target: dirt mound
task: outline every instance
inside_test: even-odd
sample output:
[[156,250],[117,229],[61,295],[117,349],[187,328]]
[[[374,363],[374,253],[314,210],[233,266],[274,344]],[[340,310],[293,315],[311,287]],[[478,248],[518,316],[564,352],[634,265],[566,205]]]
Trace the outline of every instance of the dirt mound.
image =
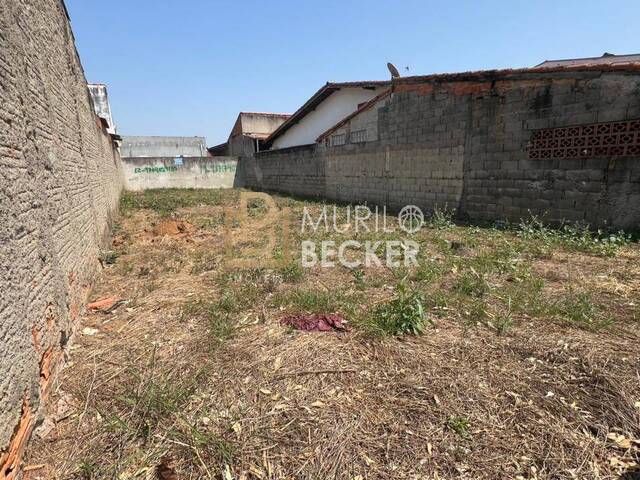
[[154,236],[176,236],[189,233],[193,230],[193,226],[191,223],[181,220],[167,219],[160,222],[153,228],[152,232]]

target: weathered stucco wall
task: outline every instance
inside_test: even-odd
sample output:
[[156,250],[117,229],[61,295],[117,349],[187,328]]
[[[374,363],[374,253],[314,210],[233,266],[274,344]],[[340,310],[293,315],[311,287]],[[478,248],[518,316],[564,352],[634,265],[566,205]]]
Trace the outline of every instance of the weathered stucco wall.
[[18,470],[22,451],[33,428],[41,417],[63,351],[72,335],[92,281],[99,268],[99,251],[109,238],[110,220],[116,211],[123,180],[120,159],[109,136],[95,115],[64,7],[60,0],[3,0],[0,4],[0,287],[2,291],[0,298],[0,479],[13,479]]
[[123,158],[134,157],[173,157],[177,156],[192,157],[199,157],[207,155],[206,139],[203,137],[186,137],[164,136],[122,136],[121,155]]
[[[640,107],[640,72],[632,68],[628,71],[614,69],[609,71],[518,72],[495,75],[467,74],[401,81],[395,85],[393,94],[378,108],[367,110],[336,131],[346,135],[346,144],[341,146],[318,145],[265,152],[243,160],[238,168],[249,187],[352,202],[372,202],[397,207],[413,203],[429,211],[437,206],[457,209],[459,215],[476,220],[504,219],[517,221],[532,214],[544,215],[549,222],[576,221],[598,226],[634,228],[640,225],[640,151],[636,145],[640,140]],[[535,133],[554,137],[543,141],[546,155],[559,158],[532,157]],[[349,132],[367,127],[369,142],[349,142]],[[624,145],[615,150],[590,146],[592,141],[610,145]],[[376,126],[371,125],[371,114],[378,116]],[[610,133],[594,135],[594,129]],[[548,131],[560,127],[573,128]]]
[[122,159],[125,176],[125,189],[134,191],[164,188],[231,188],[235,186],[242,186],[236,177],[237,157],[220,157],[183,158],[181,166],[174,157],[140,158],[126,158]]

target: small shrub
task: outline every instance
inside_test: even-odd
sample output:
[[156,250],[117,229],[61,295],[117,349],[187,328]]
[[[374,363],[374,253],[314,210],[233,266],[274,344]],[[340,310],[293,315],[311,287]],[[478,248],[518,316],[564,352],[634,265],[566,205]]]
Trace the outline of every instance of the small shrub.
[[431,283],[438,279],[443,273],[443,268],[437,263],[433,261],[423,261],[419,266],[412,276],[412,280],[426,284]]
[[83,480],[91,480],[98,472],[98,468],[96,464],[88,460],[84,460],[79,463],[78,468],[80,475]]
[[518,254],[512,245],[507,243],[496,246],[489,251],[480,253],[469,262],[469,265],[477,272],[484,274],[503,274],[513,272],[517,270],[519,261]]
[[461,312],[461,315],[467,326],[474,325],[487,317],[487,304],[481,299],[476,299],[474,298],[469,301],[462,301],[458,307]]
[[549,308],[549,313],[558,319],[566,321],[589,330],[599,330],[608,327],[614,322],[614,318],[596,306],[587,292],[574,293],[571,289],[567,294],[552,304]]
[[304,271],[299,261],[294,261],[289,263],[284,266],[279,268],[279,273],[281,274],[284,281],[291,283],[299,282],[304,276]]
[[374,333],[398,336],[407,334],[414,335],[419,335],[423,333],[429,321],[424,309],[424,298],[422,294],[416,291],[409,291],[404,283],[400,283],[397,287],[397,294],[395,298],[388,302],[381,305],[375,309],[368,322],[368,328]]
[[360,268],[355,268],[357,269],[352,269],[351,272],[353,276],[353,281],[357,289],[362,291],[366,289],[365,277],[365,273],[364,269]]
[[450,416],[447,421],[447,426],[461,437],[465,438],[469,436],[469,430],[470,424],[469,420],[464,417],[458,416]]
[[498,335],[502,335],[512,328],[514,321],[509,302],[509,307],[507,311],[503,313],[498,313],[494,318],[492,322],[497,331]]
[[489,286],[483,274],[480,274],[472,268],[471,269],[462,273],[453,285],[453,289],[458,292],[468,296],[481,297],[489,291]]
[[253,218],[260,217],[265,215],[269,208],[264,199],[260,198],[251,198],[247,203],[247,210],[248,216]]
[[455,216],[455,210],[451,209],[446,205],[442,208],[436,206],[432,214],[427,223],[429,227],[441,230],[448,229],[456,225],[453,220]]
[[593,231],[587,226],[566,224],[557,229],[549,227],[537,216],[532,215],[527,219],[522,219],[517,229],[517,233],[520,238],[538,240],[547,245],[559,245],[566,249],[604,257],[614,257],[621,247],[631,242],[632,236],[624,232],[608,233],[601,230]]
[[277,307],[285,307],[289,306],[298,311],[308,313],[335,313],[338,308],[338,295],[327,292],[301,289],[295,289],[274,297],[274,302]]
[[194,254],[193,263],[191,270],[191,274],[199,274],[215,270],[217,267],[219,262],[216,254],[212,252],[205,250],[206,251],[200,250]]
[[105,251],[100,253],[99,259],[102,265],[111,265],[115,264],[117,259],[119,255],[118,252],[112,251]]
[[194,317],[200,318],[208,322],[210,336],[218,342],[222,342],[233,335],[236,329],[236,323],[233,314],[238,312],[239,306],[237,300],[233,294],[225,294],[220,300],[216,301],[198,299],[187,303],[182,309],[181,318],[183,320]]

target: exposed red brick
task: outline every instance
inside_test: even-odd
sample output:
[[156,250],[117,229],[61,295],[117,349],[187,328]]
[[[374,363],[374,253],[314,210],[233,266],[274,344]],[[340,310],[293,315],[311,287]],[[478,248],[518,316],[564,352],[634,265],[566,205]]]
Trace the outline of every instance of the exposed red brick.
[[47,399],[55,370],[59,356],[59,352],[56,352],[53,347],[49,347],[41,357],[40,366],[40,387],[43,400]]
[[56,321],[56,317],[53,313],[49,313],[46,317],[46,321],[48,329],[51,330],[55,325]]
[[[546,85],[551,82],[547,79],[533,79],[531,80],[504,80],[496,81],[494,87],[496,91],[501,93],[516,88],[527,89]],[[574,84],[576,83],[576,79],[572,78],[558,78],[553,80],[553,85]]]
[[80,308],[78,303],[75,302],[71,305],[70,310],[70,316],[72,321],[75,322],[79,319]]
[[456,95],[466,95],[483,93],[489,91],[492,87],[490,83],[486,82],[455,82],[450,85],[449,88],[445,88],[445,90],[450,91]]
[[428,95],[435,91],[448,92],[452,93],[455,95],[464,95],[484,93],[492,88],[491,82],[464,81],[460,82],[454,82],[444,83],[426,83],[400,84],[395,87],[395,92],[416,92],[420,95]]
[[0,480],[13,480],[17,478],[19,473],[23,454],[33,429],[35,421],[35,417],[31,409],[27,395],[25,394],[23,401],[21,418],[15,430],[14,434],[8,447],[4,452],[0,453]]
[[42,347],[40,341],[39,334],[37,326],[34,326],[31,332],[35,351],[39,354],[43,353],[42,352]]
[[420,95],[426,95],[430,93],[434,90],[433,84],[427,83],[422,84],[403,84],[395,86],[394,89],[395,92],[416,92]]

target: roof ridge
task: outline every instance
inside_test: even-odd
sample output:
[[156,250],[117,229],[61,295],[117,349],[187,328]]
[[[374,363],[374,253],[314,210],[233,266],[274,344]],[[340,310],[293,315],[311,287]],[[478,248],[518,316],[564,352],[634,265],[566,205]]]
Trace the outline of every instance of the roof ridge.
[[241,111],[240,114],[264,115],[279,116],[291,116],[291,114],[287,113],[268,112],[248,111]]
[[441,73],[426,75],[402,77],[394,79],[394,83],[410,83],[413,81],[437,80],[460,81],[471,77],[494,77],[523,74],[565,73],[603,71],[623,71],[636,72],[640,71],[640,62],[629,62],[624,64],[604,64],[582,65],[574,65],[552,66],[548,67],[540,66],[516,69],[499,69],[483,70],[448,73]]

